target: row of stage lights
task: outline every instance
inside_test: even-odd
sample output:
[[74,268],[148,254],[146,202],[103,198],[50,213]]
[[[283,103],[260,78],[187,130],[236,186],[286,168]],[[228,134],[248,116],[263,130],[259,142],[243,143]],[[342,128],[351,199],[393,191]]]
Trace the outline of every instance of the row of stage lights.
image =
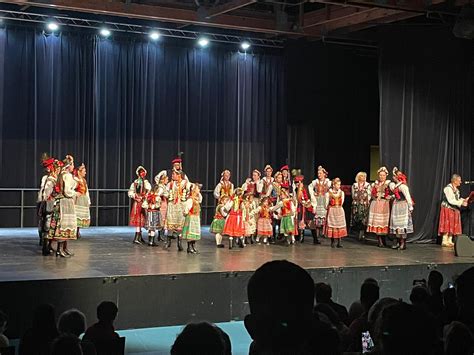
[[[55,32],[59,30],[59,24],[53,21],[49,21],[46,26],[50,32]],[[203,48],[208,46],[210,42],[209,38],[203,37],[199,37],[197,40],[198,45]],[[112,34],[111,30],[105,27],[104,27],[99,30],[99,33],[102,37],[107,38]],[[151,40],[155,41],[159,40],[161,36],[158,31],[151,31],[148,35]],[[251,45],[246,40],[240,44],[241,49],[245,51],[249,49]]]

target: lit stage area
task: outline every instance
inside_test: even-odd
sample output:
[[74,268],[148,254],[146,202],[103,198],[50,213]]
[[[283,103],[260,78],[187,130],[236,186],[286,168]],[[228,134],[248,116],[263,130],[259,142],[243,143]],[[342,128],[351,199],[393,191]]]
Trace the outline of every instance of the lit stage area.
[[206,320],[217,322],[240,321],[248,312],[246,285],[254,270],[269,260],[287,259],[300,265],[310,272],[315,282],[325,281],[332,285],[334,300],[347,306],[358,297],[360,284],[368,277],[375,277],[381,285],[381,297],[387,295],[408,300],[413,280],[426,278],[430,270],[437,269],[445,275],[445,283],[452,282],[453,277],[472,265],[472,258],[455,257],[453,252],[434,244],[409,244],[406,251],[376,248],[375,242],[369,241],[362,243],[352,238],[346,238],[342,249],[332,249],[328,240],[323,240],[321,245],[313,245],[309,236],[305,243],[292,246],[254,244],[243,248],[217,249],[208,228],[204,226],[203,239],[197,244],[200,254],[194,255],[178,251],[175,242],[169,251],[162,246],[154,247],[132,244],[133,227],[95,227],[83,231],[81,240],[69,243],[76,256],[66,259],[53,256],[43,257],[37,242],[37,231],[33,228],[0,230],[2,243],[0,263],[0,293],[3,306],[15,315],[9,324],[10,333],[19,336],[28,325],[30,312],[37,305],[45,302],[54,304],[59,312],[74,307],[84,311],[88,319],[95,320],[95,306],[103,300],[114,300],[118,305],[120,310],[116,325],[118,329],[144,328],[186,324],[191,321]]

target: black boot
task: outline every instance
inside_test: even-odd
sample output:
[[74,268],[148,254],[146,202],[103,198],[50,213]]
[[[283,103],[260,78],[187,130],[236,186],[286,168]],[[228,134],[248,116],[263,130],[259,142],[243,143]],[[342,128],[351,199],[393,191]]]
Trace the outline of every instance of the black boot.
[[139,240],[141,244],[146,244],[146,243],[142,236],[142,232],[138,232],[138,234]]
[[42,243],[42,254],[43,256],[47,256],[51,254],[50,251],[48,243],[48,239],[47,238],[43,238]]
[[153,242],[154,236],[151,236],[149,233],[148,236],[148,246],[153,246]]
[[195,248],[195,246],[196,242],[194,241],[192,241],[191,246],[192,249],[195,254],[199,254],[198,250]]
[[190,254],[194,253],[194,251],[193,251],[191,246],[191,242],[188,241],[187,244],[187,253]]
[[238,239],[238,244],[240,248],[244,248],[245,245],[244,244],[243,237],[239,238]]
[[76,233],[77,240],[78,239],[80,239],[81,238],[80,229],[78,226]]
[[181,237],[178,235],[177,239],[177,243],[178,251],[183,251],[183,249],[181,241]]
[[383,239],[382,241],[382,236],[378,235],[377,234],[378,246],[379,248],[383,248],[384,246]]
[[229,250],[233,248],[233,238],[229,238]]
[[391,248],[394,249],[399,249],[401,245],[400,238],[399,240],[396,236],[396,239],[395,239],[393,244]]
[[158,231],[157,241],[160,242],[160,241],[164,241],[164,240],[161,235],[162,231]]
[[318,245],[316,244],[321,244],[321,243],[318,238],[317,233],[315,229],[311,229],[311,233],[313,238],[313,244]]
[[169,249],[171,247],[172,241],[171,236],[169,236],[167,237],[167,241],[165,247],[167,249]]
[[56,257],[62,257],[67,258],[71,256],[69,255],[68,255],[64,252],[63,247],[64,242],[58,242],[57,244]]
[[140,237],[139,232],[135,232],[135,234],[133,242],[135,244],[143,244],[140,241]]
[[304,230],[301,230],[299,235],[300,237],[300,243],[304,243]]
[[338,238],[337,242],[337,246],[335,247],[339,248],[342,248],[341,238]]
[[156,235],[155,234],[152,238],[152,246],[157,247],[155,246],[159,246],[159,236],[158,234],[158,239]]
[[74,253],[69,250],[68,251],[67,245],[67,241],[66,241],[64,242],[63,243],[63,250],[66,255],[70,256],[74,256]]
[[331,238],[331,248],[334,248],[335,247],[335,243],[334,238]]

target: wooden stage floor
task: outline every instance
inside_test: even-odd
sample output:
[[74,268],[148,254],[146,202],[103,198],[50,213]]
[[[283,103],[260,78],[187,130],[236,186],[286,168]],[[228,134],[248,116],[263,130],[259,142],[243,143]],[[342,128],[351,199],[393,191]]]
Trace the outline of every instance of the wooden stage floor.
[[473,263],[472,258],[456,258],[452,250],[447,250],[435,244],[408,244],[407,250],[403,251],[377,248],[374,241],[362,243],[350,238],[344,238],[343,249],[332,249],[328,239],[322,240],[322,245],[313,245],[311,237],[307,237],[305,243],[292,246],[268,245],[251,245],[244,248],[225,249],[217,249],[207,227],[203,227],[203,239],[197,243],[198,255],[188,255],[186,251],[178,252],[175,241],[169,251],[160,247],[151,247],[132,244],[134,230],[130,227],[95,227],[82,231],[82,239],[68,243],[76,255],[71,258],[42,257],[40,248],[37,244],[37,233],[34,228],[16,229],[0,229],[0,281],[41,280],[125,276],[158,275],[222,272],[253,271],[265,262],[272,260],[285,259],[296,263],[306,269],[331,268],[374,267],[443,264],[454,264]]

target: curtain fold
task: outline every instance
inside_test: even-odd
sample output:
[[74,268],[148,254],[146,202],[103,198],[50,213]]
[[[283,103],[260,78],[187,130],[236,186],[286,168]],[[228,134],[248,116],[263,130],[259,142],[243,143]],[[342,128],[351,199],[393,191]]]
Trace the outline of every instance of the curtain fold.
[[[285,161],[287,155],[284,63],[279,53],[243,54],[220,47],[203,49],[171,43],[167,44],[146,42],[132,38],[105,39],[87,34],[65,33],[58,36],[47,36],[30,28],[8,28],[0,30],[0,49],[6,54],[0,61],[0,82],[6,86],[0,96],[5,101],[0,108],[0,150],[1,156],[0,187],[36,187],[40,179],[39,158],[44,151],[61,158],[66,154],[74,155],[78,163],[84,162],[88,169],[88,181],[91,188],[127,188],[134,178],[136,166],[143,165],[148,169],[150,182],[160,170],[170,168],[171,159],[183,151],[184,169],[191,180],[203,183],[205,189],[212,189],[219,180],[221,171],[226,168],[233,172],[232,180],[240,185],[255,167],[261,169],[268,163],[277,165]],[[126,210],[117,215],[114,209],[101,209],[100,224],[122,224],[127,222]],[[99,202],[104,205],[127,203],[126,196],[104,194]]]
[[[414,222],[415,232],[411,237],[411,241],[429,242],[436,238],[440,205],[443,187],[448,184],[453,173],[458,173],[466,179],[472,179],[471,155],[472,151],[472,79],[473,61],[472,50],[468,42],[453,38],[451,33],[441,29],[397,28],[393,32],[386,30],[380,56],[379,69],[380,111],[380,136],[381,164],[390,167],[397,166],[408,175],[408,182],[415,200]],[[462,191],[465,196],[470,189],[463,187]]]

